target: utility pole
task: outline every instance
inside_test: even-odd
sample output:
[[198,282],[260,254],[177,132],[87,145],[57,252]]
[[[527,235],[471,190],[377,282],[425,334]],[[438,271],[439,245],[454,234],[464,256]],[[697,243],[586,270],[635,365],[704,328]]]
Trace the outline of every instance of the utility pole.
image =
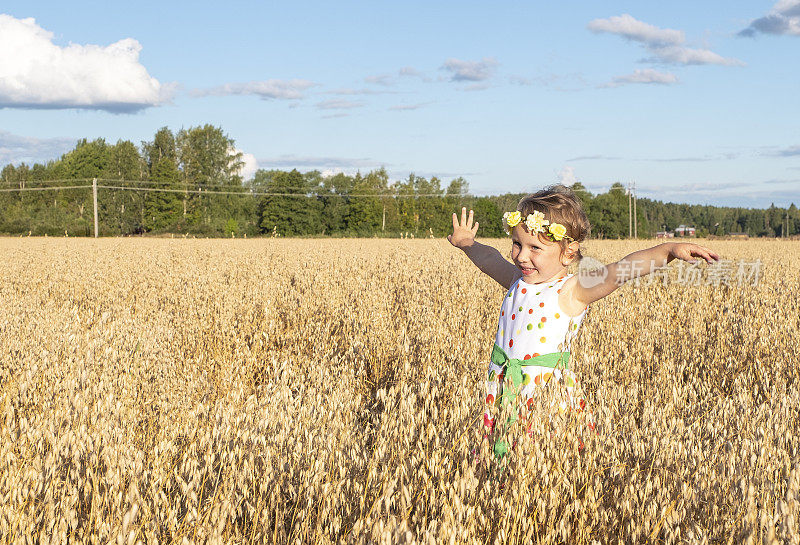
[[94,238],[98,238],[98,220],[97,197],[97,179],[93,178],[92,186],[93,192],[93,197],[94,219]]
[[785,219],[786,223],[786,226],[785,235],[788,240],[789,234],[789,220],[788,209],[787,207]]
[[633,210],[633,218],[634,234],[634,238],[638,238],[637,219],[637,198],[636,194],[635,181],[633,183],[633,201],[634,205]]
[[385,231],[385,227],[386,211],[386,205],[384,202],[383,209],[382,230],[382,232]]
[[633,237],[632,236],[632,211],[631,202],[632,204],[631,185],[629,181],[627,186],[626,193],[628,194],[629,200],[629,238]]

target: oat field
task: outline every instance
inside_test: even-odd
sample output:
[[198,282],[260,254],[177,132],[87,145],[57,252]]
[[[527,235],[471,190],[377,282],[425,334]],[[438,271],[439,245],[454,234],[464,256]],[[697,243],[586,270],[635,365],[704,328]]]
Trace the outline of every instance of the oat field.
[[[479,272],[466,257],[443,240],[242,240],[5,238],[0,247],[0,543],[415,543],[800,543],[800,241],[700,241],[728,259],[763,262],[758,283],[680,282],[675,262],[668,281],[626,285],[591,307],[573,347],[573,361],[597,425],[595,434],[583,434],[579,415],[547,415],[545,396],[557,395],[559,384],[549,384],[531,416],[531,433],[515,432],[516,444],[502,464],[494,460],[482,427],[486,370],[504,290]],[[588,241],[584,254],[608,263],[655,241]],[[508,240],[491,241],[507,254]]]

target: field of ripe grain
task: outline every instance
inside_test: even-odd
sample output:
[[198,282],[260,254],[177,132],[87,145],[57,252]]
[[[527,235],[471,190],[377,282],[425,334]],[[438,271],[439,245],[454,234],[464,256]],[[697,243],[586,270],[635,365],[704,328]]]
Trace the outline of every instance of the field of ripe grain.
[[[800,542],[800,242],[709,240],[706,244],[729,260],[762,261],[757,285],[717,282],[629,284],[591,307],[573,347],[573,358],[597,425],[597,434],[583,434],[578,420],[537,415],[529,435],[520,431],[504,466],[494,462],[482,430],[483,382],[504,290],[482,275],[461,253],[442,240],[356,240],[0,239],[0,543],[475,543]],[[653,242],[589,241],[584,254],[608,262]],[[493,242],[507,253],[508,240]],[[578,452],[578,434],[587,446]]]

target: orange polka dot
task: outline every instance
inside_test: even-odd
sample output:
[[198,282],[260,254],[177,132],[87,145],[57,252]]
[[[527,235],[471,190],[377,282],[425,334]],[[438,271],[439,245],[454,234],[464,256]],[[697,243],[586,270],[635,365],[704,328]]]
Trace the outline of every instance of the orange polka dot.
[[534,379],[534,383],[537,385],[540,385],[541,381],[541,375],[537,375]]
[[490,404],[494,402],[494,397],[492,394],[488,394],[486,398],[486,403]]
[[541,337],[540,340],[540,342],[544,343],[546,342],[546,338],[545,337]]
[[560,293],[561,291],[561,289],[559,289],[558,288],[557,293]]
[[541,322],[546,322],[546,317],[542,317],[541,320]]
[[544,302],[540,302],[539,306],[542,307],[544,307]]
[[539,353],[535,353],[531,356],[536,357],[540,356],[540,354]]
[[526,288],[522,288],[521,293],[523,294],[527,293],[527,289]]

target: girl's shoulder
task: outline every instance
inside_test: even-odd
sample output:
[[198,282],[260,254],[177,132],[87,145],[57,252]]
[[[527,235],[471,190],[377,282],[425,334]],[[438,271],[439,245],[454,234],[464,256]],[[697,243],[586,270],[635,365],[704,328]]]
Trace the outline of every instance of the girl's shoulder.
[[586,312],[588,306],[579,301],[575,297],[575,288],[578,282],[578,276],[574,274],[570,274],[564,279],[558,295],[558,303],[565,314],[571,317],[576,317]]

